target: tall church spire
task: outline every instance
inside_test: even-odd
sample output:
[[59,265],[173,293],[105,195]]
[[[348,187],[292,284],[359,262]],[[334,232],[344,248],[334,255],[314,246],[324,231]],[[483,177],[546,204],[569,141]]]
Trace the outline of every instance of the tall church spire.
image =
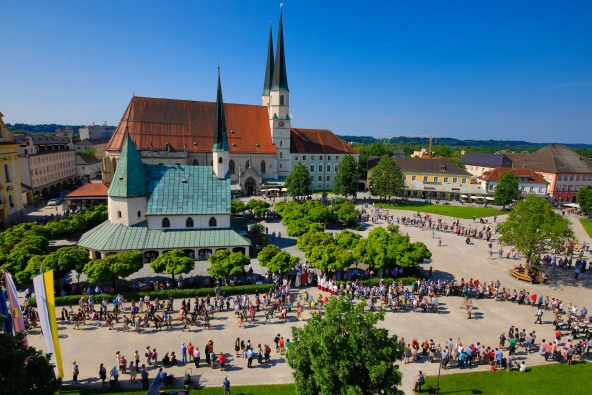
[[274,62],[273,42],[271,20],[270,23],[270,27],[268,47],[267,61],[266,66],[263,91],[263,96],[269,96],[273,78]]
[[220,74],[220,68],[218,65],[218,81],[217,94],[216,105],[215,132],[216,139],[212,150],[221,151],[229,151],[229,148],[227,140],[227,136],[223,101]]
[[284,51],[283,28],[282,17],[282,13],[280,10],[280,15],[278,33],[278,37],[276,51],[276,57],[274,67],[272,84],[271,89],[274,90],[282,90],[289,91],[288,86],[285,56]]

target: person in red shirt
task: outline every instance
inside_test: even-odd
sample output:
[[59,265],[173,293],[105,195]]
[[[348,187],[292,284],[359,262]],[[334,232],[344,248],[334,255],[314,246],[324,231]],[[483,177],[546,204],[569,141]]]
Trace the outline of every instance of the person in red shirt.
[[221,371],[226,371],[225,361],[225,357],[224,353],[220,353],[218,356],[218,358],[220,366]]

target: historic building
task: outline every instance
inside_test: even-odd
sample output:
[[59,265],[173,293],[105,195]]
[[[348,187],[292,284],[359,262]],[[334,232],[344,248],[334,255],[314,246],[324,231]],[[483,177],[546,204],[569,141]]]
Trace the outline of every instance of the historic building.
[[30,186],[34,194],[39,194],[44,198],[48,198],[61,189],[70,189],[76,180],[76,172],[75,151],[71,139],[36,135],[17,134],[13,137],[18,146],[18,164],[22,182]]
[[75,157],[77,176],[79,179],[88,181],[93,180],[100,180],[101,174],[102,165],[101,161],[93,156],[85,154],[78,153]]
[[[451,199],[456,200],[469,198],[472,196],[484,196],[486,192],[479,183],[472,182],[472,175],[447,159],[443,158],[403,158],[397,157],[391,159],[397,163],[402,173],[405,180],[406,197],[417,197],[427,199]],[[368,162],[368,170],[367,182],[370,187],[370,182],[373,168],[379,163],[381,157],[369,157]]]
[[246,253],[251,241],[231,229],[230,186],[230,147],[226,129],[225,112],[220,81],[218,76],[218,93],[213,114],[215,138],[210,147],[210,164],[146,163],[136,147],[135,138],[141,141],[141,137],[128,132],[124,133],[120,157],[107,192],[108,210],[108,220],[82,236],[78,245],[89,250],[93,260],[109,254],[127,250],[143,250],[146,261],[151,261],[168,250],[179,249],[195,259],[204,259],[219,248]]
[[0,166],[2,169],[0,179],[0,228],[2,229],[10,224],[11,220],[19,215],[22,209],[28,203],[24,199],[22,188],[17,155],[18,143],[14,141],[13,135],[10,132],[3,121],[3,114],[0,112]]
[[550,144],[530,154],[524,154],[516,157],[513,161],[515,168],[530,168],[542,175],[549,184],[547,193],[553,200],[560,201],[575,201],[576,196],[579,189],[588,185],[592,184],[592,161],[578,154],[564,145],[558,144]]
[[525,197],[529,195],[534,195],[540,197],[547,197],[549,183],[545,179],[542,175],[531,169],[527,168],[511,168],[499,167],[492,170],[485,171],[478,179],[482,186],[489,196],[493,196],[495,193],[495,189],[499,182],[503,173],[507,172],[511,172],[516,175],[521,193]]
[[475,178],[480,177],[483,173],[499,168],[512,168],[512,161],[506,154],[498,154],[475,152],[469,152],[460,159],[465,165],[468,172],[472,174]]
[[[355,152],[330,130],[314,129],[292,129],[290,110],[290,100],[285,53],[282,15],[280,14],[277,42],[274,55],[273,36],[270,30],[261,105],[225,104],[224,108],[228,131],[228,169],[233,191],[240,191],[246,194],[256,194],[266,185],[282,185],[297,157],[312,155],[331,162],[329,169],[334,169],[343,155]],[[203,166],[212,165],[214,159],[211,149],[214,139],[216,103],[197,101],[140,97],[133,97],[106,148],[106,156],[103,160],[103,181],[110,184],[114,176],[127,131],[134,142],[144,163],[151,164]],[[324,164],[321,171],[315,171],[312,189],[332,189],[334,171],[325,172]],[[330,155],[331,159],[327,159],[324,155]],[[317,159],[314,163],[318,169]]]

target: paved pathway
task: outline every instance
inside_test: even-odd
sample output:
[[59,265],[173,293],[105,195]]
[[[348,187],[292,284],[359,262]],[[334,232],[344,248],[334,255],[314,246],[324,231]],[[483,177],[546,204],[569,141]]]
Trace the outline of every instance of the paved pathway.
[[[146,346],[156,347],[161,357],[165,351],[178,351],[182,341],[191,342],[202,350],[209,338],[214,339],[216,352],[224,352],[229,358],[230,369],[226,372],[203,367],[193,370],[193,374],[198,375],[201,385],[220,386],[226,373],[233,384],[283,383],[292,382],[291,372],[284,358],[273,352],[271,365],[259,365],[255,360],[253,369],[247,369],[245,360],[235,358],[233,348],[235,337],[251,341],[255,346],[259,343],[273,344],[273,338],[277,333],[291,339],[290,327],[304,325],[292,319],[287,323],[251,324],[239,329],[233,313],[225,312],[215,314],[210,330],[194,329],[190,332],[182,332],[178,326],[175,330],[156,332],[151,329],[141,333],[123,332],[119,324],[114,331],[87,325],[76,331],[70,324],[59,323],[64,368],[66,373],[65,383],[69,386],[71,378],[71,364],[75,359],[80,366],[80,383],[96,385],[99,362],[105,363],[108,370],[115,364],[115,352],[119,350],[130,360],[136,348],[143,357]],[[387,313],[386,318],[380,325],[409,341],[415,337],[420,341],[432,339],[442,345],[446,339],[460,337],[465,345],[479,341],[485,346],[497,346],[499,335],[512,325],[537,332],[537,341],[551,338],[554,332],[551,324],[552,314],[547,312],[544,317],[545,325],[534,325],[535,310],[530,307],[489,300],[475,300],[476,318],[468,321],[460,307],[461,299],[456,297],[441,298],[442,314],[411,312]],[[466,246],[464,238],[449,234],[435,234],[443,239],[441,248],[428,231],[403,226],[401,231],[409,234],[412,240],[423,240],[433,253],[432,260],[421,265],[425,271],[433,266],[434,278],[476,278],[487,282],[499,280],[503,286],[558,298],[592,309],[591,297],[592,273],[587,271],[576,281],[573,277],[573,270],[559,271],[550,277],[550,285],[533,285],[518,281],[508,275],[506,271],[522,260],[489,259],[486,241],[476,240],[474,245]],[[402,388],[408,393],[417,370],[421,369],[428,374],[437,374],[438,364],[423,362],[404,365],[401,361],[400,368],[404,375]],[[278,221],[266,223],[270,232],[282,232],[282,241],[276,241],[290,252],[302,256],[295,246],[295,239],[287,237],[285,229]],[[39,348],[45,348],[41,335],[34,331],[29,337],[30,344]],[[525,355],[522,351],[518,358],[526,358],[528,365],[544,363],[537,354]],[[576,219],[574,228],[580,239],[589,240]],[[179,366],[166,370],[180,377],[184,374],[186,366]],[[123,381],[126,388],[140,388],[139,384],[131,385],[124,375]],[[366,234],[375,226],[382,226],[386,224],[368,225],[362,234]],[[208,265],[199,263],[196,271],[202,273]],[[395,215],[410,215],[409,211],[390,211]],[[472,224],[472,220],[461,220],[462,224]],[[484,370],[488,367],[476,367],[469,370]],[[180,308],[180,301],[175,301],[175,308]],[[147,272],[139,275],[145,277],[151,274]],[[255,260],[256,271],[261,270]],[[303,318],[310,317],[306,311]],[[453,369],[443,373],[458,371]],[[151,379],[155,375],[151,369]]]

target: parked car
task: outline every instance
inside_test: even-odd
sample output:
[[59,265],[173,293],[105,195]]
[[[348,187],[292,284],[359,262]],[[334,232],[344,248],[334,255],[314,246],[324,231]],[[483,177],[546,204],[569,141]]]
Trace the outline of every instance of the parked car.
[[49,199],[48,206],[56,206],[60,204],[63,200],[63,197],[57,197],[59,198],[54,198],[50,200]]

